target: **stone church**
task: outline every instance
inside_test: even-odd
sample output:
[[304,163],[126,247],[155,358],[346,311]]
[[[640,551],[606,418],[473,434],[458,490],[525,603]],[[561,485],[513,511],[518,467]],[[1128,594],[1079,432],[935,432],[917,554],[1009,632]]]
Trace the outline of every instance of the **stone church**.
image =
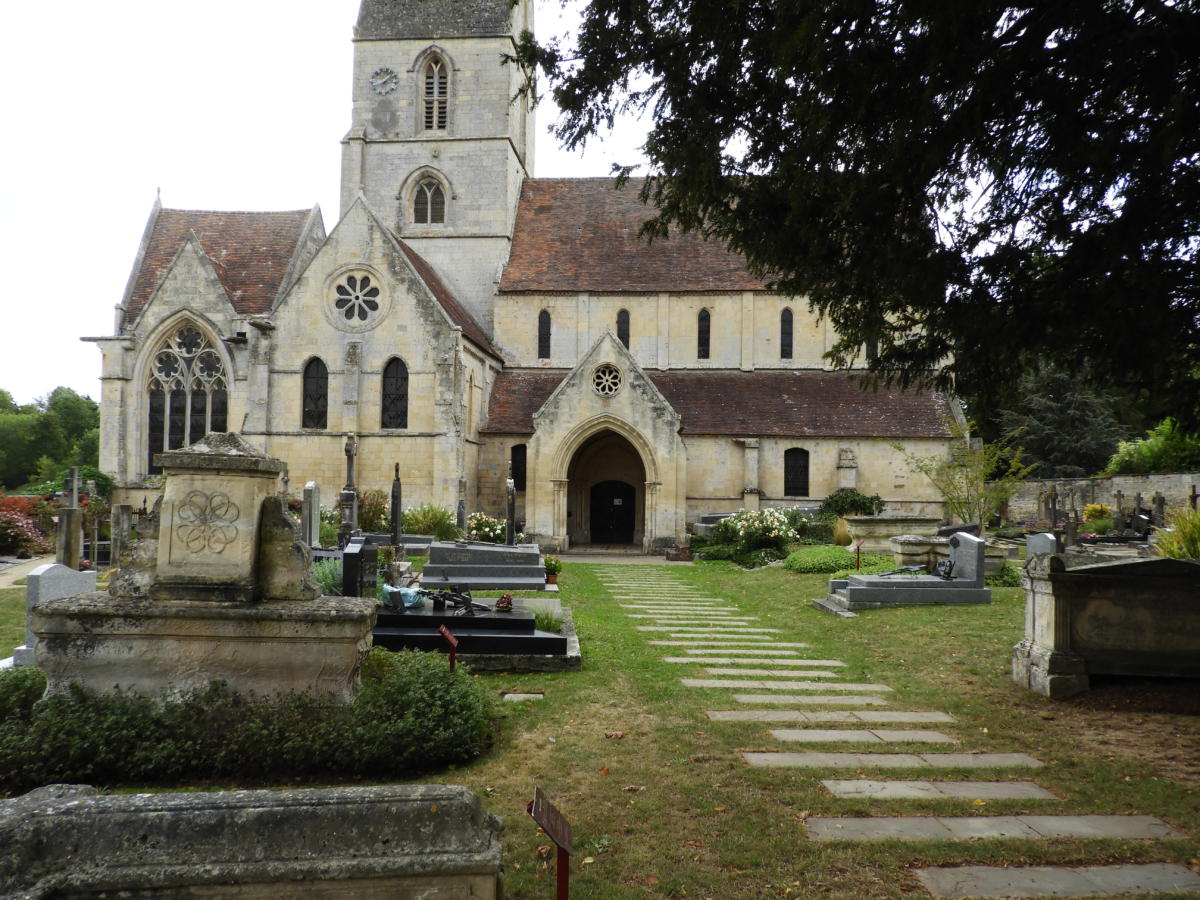
[[722,246],[679,233],[649,245],[636,234],[647,213],[634,185],[619,190],[611,179],[534,178],[534,112],[519,96],[521,72],[500,62],[523,29],[532,29],[531,0],[362,0],[356,28],[350,128],[343,139],[341,211],[330,231],[319,208],[272,212],[176,210],[154,203],[111,336],[93,338],[103,355],[101,465],[138,505],[157,471],[155,455],[215,431],[235,430],[288,464],[291,489],[316,480],[328,505],[344,481],[346,435],[358,438],[357,486],[388,489],[398,462],[406,501],[502,515],[510,465],[527,534],[547,548],[629,543],[649,549],[674,544],[701,514],[765,506],[813,506],[841,486],[884,496],[893,512],[938,512],[941,506],[930,484],[906,468],[895,443],[923,455],[946,453],[948,399],[932,393],[860,390],[851,373],[830,370],[822,358],[835,338],[802,300],[771,291]]

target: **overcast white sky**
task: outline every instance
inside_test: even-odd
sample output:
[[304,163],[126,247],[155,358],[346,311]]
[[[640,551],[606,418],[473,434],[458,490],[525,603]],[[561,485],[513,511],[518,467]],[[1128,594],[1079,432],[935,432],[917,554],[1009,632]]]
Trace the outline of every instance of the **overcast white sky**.
[[[168,208],[241,210],[297,209],[320,203],[328,230],[335,225],[339,201],[340,140],[349,127],[353,27],[359,0],[211,0],[199,5],[163,0],[61,0],[56,4],[14,3],[6,5],[0,37],[0,110],[8,129],[0,148],[0,262],[8,276],[0,339],[0,387],[27,403],[63,384],[99,400],[100,351],[78,337],[113,334],[113,306],[120,301],[157,188]],[[547,132],[557,114],[547,101],[539,110],[535,174],[542,177],[609,175],[612,162],[636,163],[642,134],[636,124],[626,125],[582,156],[562,153]],[[536,28],[541,38],[573,28],[573,15],[563,13],[559,0],[536,0]]]

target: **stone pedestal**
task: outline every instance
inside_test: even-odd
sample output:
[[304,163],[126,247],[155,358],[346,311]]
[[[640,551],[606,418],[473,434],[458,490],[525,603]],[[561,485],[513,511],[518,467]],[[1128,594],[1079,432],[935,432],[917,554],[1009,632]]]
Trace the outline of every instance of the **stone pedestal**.
[[853,545],[861,541],[863,552],[884,553],[892,552],[890,540],[893,536],[900,535],[934,536],[941,521],[938,517],[912,516],[851,516],[846,518]]
[[262,695],[296,693],[344,701],[351,700],[358,685],[361,662],[370,649],[377,604],[371,599],[323,597],[307,601],[280,601],[249,604],[184,601],[126,600],[100,592],[40,603],[32,611],[33,628],[39,636],[35,658],[48,679],[48,694],[65,692],[72,681],[99,692],[119,690],[151,696],[182,693],[221,680],[238,693]]

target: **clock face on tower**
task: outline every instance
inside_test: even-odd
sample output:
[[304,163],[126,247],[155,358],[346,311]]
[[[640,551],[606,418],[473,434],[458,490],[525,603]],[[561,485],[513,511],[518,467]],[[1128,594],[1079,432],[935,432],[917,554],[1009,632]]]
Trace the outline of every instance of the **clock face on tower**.
[[399,78],[397,74],[393,69],[386,67],[382,67],[375,70],[370,77],[370,86],[372,91],[380,95],[385,95],[390,93],[396,89],[399,82]]

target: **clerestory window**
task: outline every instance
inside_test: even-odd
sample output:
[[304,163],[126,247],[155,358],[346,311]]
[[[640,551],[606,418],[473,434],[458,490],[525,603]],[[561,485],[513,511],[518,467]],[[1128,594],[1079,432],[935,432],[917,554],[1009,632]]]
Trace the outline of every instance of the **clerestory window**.
[[616,322],[618,339],[627,350],[629,348],[630,340],[630,315],[627,309],[622,309],[618,312]]
[[153,462],[156,453],[188,446],[211,432],[227,431],[227,381],[221,360],[210,338],[193,325],[185,323],[164,340],[154,355],[148,380],[148,473],[159,473],[162,469]]
[[793,358],[793,314],[790,309],[786,308],[782,310],[780,317],[780,358],[787,360]]
[[551,317],[549,312],[543,309],[539,313],[538,317],[537,350],[539,359],[549,359],[551,354]]
[[302,428],[327,429],[328,391],[328,369],[320,358],[312,358],[305,367],[303,373]]
[[710,359],[710,340],[711,314],[707,309],[703,309],[698,313],[697,330],[697,359]]

